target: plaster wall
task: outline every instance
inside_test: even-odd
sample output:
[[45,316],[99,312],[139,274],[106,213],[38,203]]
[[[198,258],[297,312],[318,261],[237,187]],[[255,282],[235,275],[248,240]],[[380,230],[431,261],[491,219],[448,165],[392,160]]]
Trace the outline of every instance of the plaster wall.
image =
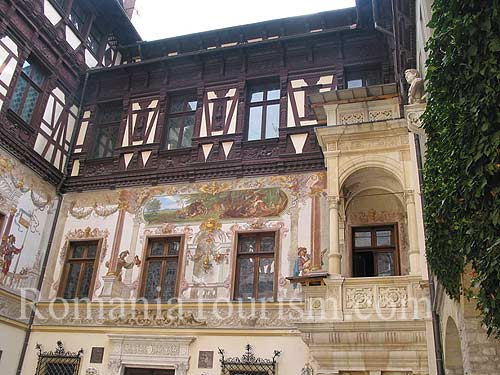
[[0,373],[6,375],[15,374],[17,369],[18,364],[25,336],[25,330],[21,328],[0,321],[0,350],[2,353],[0,360]]
[[[278,374],[300,375],[302,369],[309,360],[309,356],[307,347],[296,332],[285,331],[268,335],[264,332],[254,331],[222,331],[217,334],[205,334],[194,331],[167,331],[158,329],[145,331],[127,330],[121,330],[120,334],[132,338],[138,335],[156,336],[160,339],[188,336],[194,338],[188,348],[189,366],[188,375],[217,375],[221,373],[218,351],[218,347],[224,349],[226,357],[241,357],[245,349],[245,345],[249,344],[253,346],[255,356],[267,359],[272,358],[274,350],[281,350],[282,353],[278,361]],[[100,375],[115,375],[114,370],[108,367],[112,347],[108,334],[113,334],[117,332],[66,332],[34,331],[32,334],[23,369],[23,373],[34,373],[37,361],[37,356],[34,347],[35,342],[42,344],[43,350],[53,350],[58,339],[63,342],[65,350],[75,352],[82,348],[84,350],[80,370],[83,375],[88,368],[95,368]],[[198,368],[199,351],[213,351],[213,368]],[[90,363],[90,354],[93,347],[104,347],[104,358],[102,364]],[[159,368],[173,368],[174,356],[170,362],[168,358],[157,364],[153,359],[149,366]],[[149,349],[145,346],[141,348],[140,343],[137,351],[147,353]]]

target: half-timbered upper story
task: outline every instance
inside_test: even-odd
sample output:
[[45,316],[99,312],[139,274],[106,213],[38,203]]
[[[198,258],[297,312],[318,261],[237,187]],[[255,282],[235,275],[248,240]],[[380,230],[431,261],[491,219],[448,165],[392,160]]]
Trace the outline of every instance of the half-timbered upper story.
[[127,45],[140,39],[119,2],[114,0],[7,0],[0,2],[0,144],[32,169],[54,185],[60,183],[66,169],[73,135],[76,128],[85,74],[89,69],[113,66],[123,62],[118,46]]
[[[367,2],[358,0],[357,7],[212,31],[150,42],[136,43],[121,50],[125,65],[96,69],[90,75],[84,97],[82,121],[72,158],[70,174],[66,187],[71,191],[137,185],[319,170],[324,168],[323,157],[314,132],[315,127],[325,125],[326,121],[317,118],[309,99],[311,94],[362,86],[399,82],[402,70],[413,63],[413,52],[404,49],[405,41],[394,37],[390,1]],[[406,2],[400,1],[396,20],[402,24],[400,32],[405,34],[412,26],[411,22],[404,23],[406,11],[410,15],[411,7],[405,8]]]
[[319,170],[324,168],[323,157],[314,132],[315,127],[325,125],[325,120],[317,117],[308,96],[313,94],[355,87],[398,82],[402,94],[404,85],[401,72],[414,64],[414,50],[411,38],[413,27],[412,1],[398,0],[393,11],[390,0],[356,0],[356,7],[346,9],[234,27],[144,43],[131,24],[120,2],[115,0],[7,0],[0,5],[0,102],[1,144],[52,184],[58,184],[63,177],[65,190],[81,190],[144,184],[152,184],[220,178]]

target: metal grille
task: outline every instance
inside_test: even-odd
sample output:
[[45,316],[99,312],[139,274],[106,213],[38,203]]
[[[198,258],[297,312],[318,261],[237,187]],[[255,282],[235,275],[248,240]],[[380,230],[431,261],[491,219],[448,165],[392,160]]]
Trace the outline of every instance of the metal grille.
[[253,347],[248,344],[245,348],[245,353],[240,357],[226,358],[224,350],[219,347],[220,360],[222,371],[222,375],[275,375],[276,373],[277,359],[282,352],[275,350],[272,359],[268,359],[256,358],[253,352]]
[[65,351],[62,342],[58,340],[56,349],[53,351],[48,351],[42,352],[42,347],[39,343],[35,346],[38,351],[38,362],[35,375],[77,375],[79,370],[81,357],[83,353],[82,349],[76,353]]

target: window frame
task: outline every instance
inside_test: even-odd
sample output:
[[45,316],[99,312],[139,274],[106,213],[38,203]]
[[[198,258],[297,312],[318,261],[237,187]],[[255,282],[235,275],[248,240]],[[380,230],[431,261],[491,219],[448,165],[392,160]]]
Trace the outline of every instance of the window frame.
[[[123,119],[123,102],[107,102],[98,104],[96,112],[92,126],[92,131],[90,132],[91,138],[90,144],[87,151],[89,156],[88,159],[92,160],[96,160],[107,159],[112,158],[116,149],[120,147],[121,130]],[[116,126],[116,131],[117,137],[110,156],[98,156],[97,154],[98,142],[97,137],[99,136],[101,129],[108,128],[112,128]],[[113,107],[120,108],[120,113],[121,113],[119,121],[113,122],[107,122],[101,123],[100,118],[101,110],[109,108],[115,108]]]
[[[257,236],[257,238],[268,237],[264,235],[272,233],[274,234],[274,250],[272,253],[268,252],[262,253],[259,254],[273,254],[272,258],[274,262],[273,292],[272,302],[277,301],[279,265],[280,230],[260,230],[258,231],[236,231],[235,236],[234,253],[232,271],[233,269],[233,278],[231,295],[233,301],[250,302],[255,302],[264,301],[269,302],[271,300],[255,298],[258,297],[258,271],[259,267],[254,267],[254,281],[252,297],[253,298],[247,299],[237,296],[239,285],[239,278],[240,274],[239,261],[240,258],[251,258],[256,256],[260,258],[258,251],[251,253],[246,253],[240,254],[240,238],[246,236]],[[262,258],[269,258],[267,255]],[[258,246],[260,247],[260,241]]]
[[[399,246],[398,227],[397,223],[386,223],[388,224],[383,224],[359,226],[355,226],[351,227],[351,253],[352,257],[351,261],[352,267],[352,277],[387,277],[400,276],[400,255]],[[372,252],[374,261],[373,263],[374,267],[373,270],[374,276],[355,276],[355,257],[356,253],[365,253],[367,252]],[[378,263],[377,259],[379,253],[386,253],[392,251],[393,259],[394,275],[388,276],[378,276]],[[391,230],[391,238],[392,244],[388,246],[376,246],[376,231],[385,230]],[[371,232],[370,241],[370,246],[360,247],[355,247],[355,232],[367,232]]]
[[100,255],[102,244],[102,239],[89,239],[87,240],[83,239],[81,240],[71,240],[68,242],[61,278],[57,295],[60,298],[65,299],[64,295],[68,278],[71,263],[89,263],[90,258],[75,258],[75,260],[71,261],[70,256],[72,249],[80,244],[84,244],[87,248],[92,244],[96,244],[96,254],[94,260],[91,281],[89,285],[89,295],[85,297],[79,297],[78,293],[81,287],[82,276],[84,272],[80,269],[74,298],[86,298],[91,299],[93,298],[95,282],[98,272]]
[[[198,101],[197,94],[193,92],[185,92],[181,93],[173,93],[167,97],[167,109],[164,122],[163,133],[161,145],[161,151],[167,151],[187,149],[192,148],[192,139],[194,138],[197,119],[196,116],[197,112],[200,107]],[[176,147],[168,149],[167,146],[170,142],[168,141],[169,129],[169,121],[176,118],[182,118],[182,124],[176,144]],[[186,118],[189,116],[193,116],[193,128],[191,140],[191,144],[188,146],[182,146],[182,142],[184,135],[184,131],[186,127]],[[190,98],[192,95],[192,100],[186,99],[183,105],[183,111],[177,112],[172,112],[172,108],[173,98],[177,98],[181,97]],[[196,110],[187,110],[190,102],[196,102]]]
[[[371,86],[383,84],[383,78],[382,67],[375,64],[369,64],[367,65],[347,66],[344,70],[344,88],[347,89],[365,88]],[[357,80],[362,80],[362,85],[354,87],[348,87],[349,81],[355,79],[349,79],[357,77]],[[376,81],[379,83],[368,84],[368,80],[373,78],[376,77]]]
[[[247,94],[246,101],[245,130],[245,140],[250,142],[255,141],[264,141],[279,138],[279,130],[281,127],[281,89],[279,81],[272,81],[270,82],[253,84],[249,84],[247,89],[246,96]],[[278,133],[276,137],[266,137],[267,119],[267,110],[268,106],[274,105],[278,104]],[[250,113],[251,109],[256,107],[262,107],[260,137],[256,139],[249,139],[250,131]],[[252,94],[260,91],[264,93],[262,101],[251,102]],[[278,99],[272,99],[268,100],[268,93],[271,91],[279,91],[279,95]]]
[[[32,124],[39,123],[40,117],[44,115],[39,113],[43,102],[47,100],[46,95],[49,79],[50,81],[50,73],[40,61],[32,54],[25,59],[19,61],[16,69],[18,73],[15,78],[15,82],[11,83],[10,91],[6,94],[9,98],[8,111],[25,124],[31,128],[35,128]],[[38,94],[35,105],[31,114],[29,121],[26,121],[22,116],[22,111],[26,103],[28,92],[32,86]],[[25,63],[32,65],[37,66],[44,75],[43,81],[40,85],[34,82],[31,77],[31,71],[29,76],[22,70]],[[11,107],[14,95],[15,92],[20,81],[20,79],[24,79],[27,83],[25,88],[19,106],[21,113]]]
[[[163,285],[166,267],[169,258],[177,258],[176,280],[174,288],[174,296],[170,299],[176,300],[179,296],[179,292],[181,269],[184,259],[185,235],[174,234],[172,235],[148,236],[146,239],[146,244],[143,253],[143,259],[144,259],[140,277],[141,284],[139,290],[139,297],[145,299],[146,285],[147,277],[148,273],[150,258],[157,259],[157,260],[162,259],[162,266],[160,278],[158,285]],[[168,255],[158,256],[151,256],[150,253],[152,245],[155,241],[160,241],[162,240],[166,242],[170,239],[176,239],[180,239],[179,244],[179,251],[177,256]],[[152,301],[159,299],[164,303],[161,297],[157,297]]]

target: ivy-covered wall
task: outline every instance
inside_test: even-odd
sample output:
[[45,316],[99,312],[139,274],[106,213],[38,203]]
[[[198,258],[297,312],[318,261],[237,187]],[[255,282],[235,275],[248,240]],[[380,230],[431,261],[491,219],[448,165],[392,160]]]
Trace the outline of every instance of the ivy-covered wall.
[[[429,55],[427,74],[428,105],[422,120],[428,137],[426,165],[424,171],[425,217],[427,236],[427,257],[433,271],[450,296],[456,298],[463,292],[476,298],[489,332],[500,336],[500,103],[500,0],[433,0],[433,17],[429,25],[434,31],[427,45]],[[476,287],[473,292],[467,290],[461,281],[464,268],[468,263],[473,267],[472,281]]]

